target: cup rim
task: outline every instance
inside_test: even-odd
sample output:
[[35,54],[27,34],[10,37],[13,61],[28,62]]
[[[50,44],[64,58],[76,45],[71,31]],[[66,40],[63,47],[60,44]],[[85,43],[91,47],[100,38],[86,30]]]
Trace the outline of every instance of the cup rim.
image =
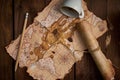
[[[62,6],[60,9],[60,10],[63,14],[68,16],[71,17],[75,18],[79,17],[79,15],[80,13],[76,10],[75,9],[68,6]],[[78,16],[72,15],[70,15],[64,11],[67,11],[62,8],[66,8],[67,9],[68,8],[74,11],[74,13]]]

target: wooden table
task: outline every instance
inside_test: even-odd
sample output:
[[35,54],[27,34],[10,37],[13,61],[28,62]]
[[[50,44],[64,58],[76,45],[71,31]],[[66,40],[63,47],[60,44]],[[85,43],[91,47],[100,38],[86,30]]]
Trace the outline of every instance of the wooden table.
[[[20,67],[16,73],[15,75],[14,70],[15,61],[6,53],[5,46],[9,44],[13,39],[17,38],[17,37],[22,31],[23,24],[24,20],[25,13],[28,12],[30,13],[30,16],[28,20],[28,25],[32,23],[33,19],[37,14],[37,12],[39,12],[43,10],[45,6],[46,6],[49,4],[50,0],[0,0],[0,80],[15,80],[15,77],[16,79],[17,80],[34,80],[25,72],[26,68],[21,69]],[[98,16],[103,19],[106,19],[108,22],[109,31],[101,37],[98,40],[102,49],[105,54],[107,58],[111,59],[111,60],[116,71],[116,73],[115,80],[120,80],[120,1],[118,0],[85,0],[88,4],[88,6],[89,10],[93,12]],[[85,53],[83,58],[81,62],[76,63],[72,69],[71,73],[70,73],[66,76],[64,80],[102,80],[100,73],[97,68],[89,53]],[[106,48],[105,44],[106,36],[109,36],[107,35],[111,35],[111,41],[110,43]],[[16,77],[15,76],[16,74]]]

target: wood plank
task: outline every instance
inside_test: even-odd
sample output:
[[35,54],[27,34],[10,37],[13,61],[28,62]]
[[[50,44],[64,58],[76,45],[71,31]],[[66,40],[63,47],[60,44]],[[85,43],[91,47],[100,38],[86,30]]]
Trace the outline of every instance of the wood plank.
[[92,9],[90,9],[94,14],[102,19],[106,19],[107,13],[107,0],[90,0],[91,2],[91,7],[90,8]]
[[12,16],[13,18],[12,11],[12,0],[0,0],[0,11],[1,9],[0,16],[0,73],[1,71],[0,76],[0,80],[13,80],[13,70],[12,72],[13,66],[13,60],[7,53],[5,49],[5,46],[8,45],[13,38],[13,27]]
[[[90,54],[89,53],[85,53],[83,57],[82,61],[78,62],[76,65],[76,80],[102,80],[102,77],[98,69],[97,68],[97,67],[92,58]],[[88,8],[90,11],[91,11],[97,16],[103,19],[106,19],[107,11],[107,0],[84,0],[87,2]],[[103,36],[97,40],[99,41],[101,48],[102,46],[102,51],[105,52],[106,51],[103,51],[105,49],[104,45],[105,47],[104,43],[105,45],[105,39],[106,35]]]
[[112,61],[115,68],[116,73],[115,78],[115,80],[120,80],[120,53],[119,55],[120,51],[120,32],[119,34],[120,30],[120,23],[119,25],[120,21],[119,23],[120,19],[120,4],[119,6],[120,2],[119,0],[108,0],[108,6],[106,7],[108,7],[107,11],[108,21],[109,25],[108,23],[110,30],[109,31],[109,35],[111,35],[111,41],[107,48],[106,47],[107,52],[106,56],[107,55]]
[[[28,1],[22,0],[14,0],[14,5],[15,5],[14,9],[15,13],[14,11],[15,16],[14,14],[15,23],[14,21],[15,25],[14,23],[15,27],[14,28],[15,32],[14,30],[15,36],[14,38],[17,38],[19,34],[21,34],[24,22],[25,13],[28,12],[29,12],[28,24],[26,25],[30,25],[33,21],[34,17],[37,16],[37,12],[40,12],[45,6],[45,0],[36,0],[38,1],[32,0],[26,0]],[[26,68],[18,68],[18,71],[16,73],[16,80],[33,80],[33,78],[29,76],[30,75],[26,72]]]

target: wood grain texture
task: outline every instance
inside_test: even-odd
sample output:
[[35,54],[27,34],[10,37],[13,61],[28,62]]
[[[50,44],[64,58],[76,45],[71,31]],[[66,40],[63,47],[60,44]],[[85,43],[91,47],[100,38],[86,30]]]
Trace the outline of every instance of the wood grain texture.
[[5,46],[8,45],[13,38],[13,23],[12,19],[13,17],[12,13],[13,15],[12,8],[12,0],[0,0],[0,11],[1,9],[0,14],[0,80],[12,80],[13,78],[13,69],[12,71],[13,67],[13,61],[10,56],[6,53]]
[[[12,58],[7,54],[4,47],[9,44],[11,40],[15,39],[22,31],[22,27],[23,27],[25,13],[28,12],[30,13],[30,16],[28,20],[28,24],[26,25],[30,25],[33,21],[33,19],[37,14],[37,13],[43,10],[45,6],[46,6],[49,4],[50,0],[0,0],[0,11],[1,9],[0,16],[0,73],[0,80],[14,80],[14,78],[15,76],[16,78],[16,80],[34,80],[26,72],[26,68],[18,68],[17,72],[14,76],[14,62]],[[87,2],[89,10],[93,12],[99,17],[103,19],[107,19],[109,28],[110,29],[108,32],[98,39],[99,42],[103,52],[104,52],[107,58],[111,59],[112,63],[113,61],[113,66],[115,67],[116,73],[115,80],[120,80],[120,38],[120,4],[119,6],[120,2],[119,0],[84,0]],[[76,63],[71,72],[66,76],[64,80],[102,80],[102,76],[101,76],[99,71],[96,66],[90,54],[89,53],[85,53],[83,58],[81,62]],[[106,37],[109,35],[111,35],[111,41],[109,45],[107,47],[105,44]],[[14,25],[13,23],[14,21]]]
[[119,6],[120,2],[119,0],[114,0],[116,1],[112,0],[108,0],[107,7],[107,18],[109,27],[109,31],[108,34],[111,35],[111,41],[110,45],[108,45],[107,49],[106,47],[107,53],[106,55],[112,60],[112,61],[116,71],[116,75],[115,78],[116,80],[120,80],[120,4]]

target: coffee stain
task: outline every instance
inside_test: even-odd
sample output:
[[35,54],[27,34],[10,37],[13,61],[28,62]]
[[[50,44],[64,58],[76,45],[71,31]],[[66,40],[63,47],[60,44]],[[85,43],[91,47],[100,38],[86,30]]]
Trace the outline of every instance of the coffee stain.
[[34,54],[40,58],[38,59],[42,59],[44,55],[40,52],[40,47],[36,47],[35,49],[34,47]]
[[50,55],[50,58],[53,59],[55,57],[52,55]]
[[50,33],[47,34],[46,41],[50,44],[54,43],[57,39],[57,38],[54,34],[50,32]]
[[41,43],[42,49],[47,50],[49,49],[49,44],[47,42],[43,41],[42,45]]

